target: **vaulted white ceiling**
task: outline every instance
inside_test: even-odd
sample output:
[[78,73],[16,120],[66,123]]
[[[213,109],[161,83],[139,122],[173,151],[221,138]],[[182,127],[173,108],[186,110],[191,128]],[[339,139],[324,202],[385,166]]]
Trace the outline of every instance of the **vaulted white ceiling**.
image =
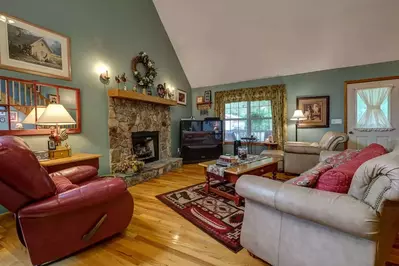
[[162,21],[189,81],[193,88],[269,77],[286,75],[381,62],[399,60],[399,0],[153,0]]

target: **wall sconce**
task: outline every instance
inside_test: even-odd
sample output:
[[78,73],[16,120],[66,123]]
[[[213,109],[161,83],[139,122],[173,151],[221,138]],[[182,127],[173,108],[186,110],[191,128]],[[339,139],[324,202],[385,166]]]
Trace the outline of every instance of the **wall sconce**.
[[109,85],[110,81],[110,77],[108,73],[108,70],[104,71],[106,72],[101,73],[99,78],[102,84],[103,83],[105,85]]

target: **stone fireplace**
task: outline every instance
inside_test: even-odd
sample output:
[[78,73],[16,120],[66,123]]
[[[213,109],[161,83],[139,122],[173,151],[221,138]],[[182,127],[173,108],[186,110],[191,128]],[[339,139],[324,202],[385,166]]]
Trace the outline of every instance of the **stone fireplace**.
[[[147,143],[150,150],[153,144],[155,158],[152,158],[148,161],[155,159],[163,160],[171,158],[171,124],[170,107],[166,105],[145,102],[137,100],[132,100],[109,97],[109,117],[108,121],[109,129],[110,151],[110,162],[111,170],[114,171],[115,164],[132,158],[134,149],[133,136],[138,136],[140,143],[145,145],[146,138],[151,137],[153,143]],[[143,135],[149,132],[157,132],[158,144],[154,143],[155,136],[148,136],[143,139]],[[158,151],[158,156],[155,156],[156,151]],[[148,138],[147,140],[151,142]]]
[[137,159],[143,161],[147,163],[159,160],[159,132],[157,131],[152,132],[146,131],[140,132],[132,132],[132,147],[133,145],[132,153],[137,156]]

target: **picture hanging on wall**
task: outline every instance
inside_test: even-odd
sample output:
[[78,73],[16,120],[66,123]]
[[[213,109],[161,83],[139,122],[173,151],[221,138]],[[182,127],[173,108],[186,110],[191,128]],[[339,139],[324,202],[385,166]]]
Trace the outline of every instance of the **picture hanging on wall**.
[[56,105],[58,98],[57,100],[57,95],[53,94],[48,94],[48,98],[50,102],[51,103],[55,103]]
[[298,128],[329,128],[329,96],[318,96],[314,97],[297,97],[297,110],[302,110],[307,120],[300,120],[299,122]]
[[18,113],[14,111],[10,111],[10,121],[13,122],[18,122]]
[[211,101],[211,90],[207,90],[206,92],[205,90],[204,97],[204,102],[206,103],[210,103]]
[[10,16],[0,12],[0,68],[26,73],[67,80],[72,80],[71,75],[70,42],[70,38],[39,26],[32,24],[21,19]]
[[181,105],[187,105],[187,94],[186,92],[181,90],[177,90],[177,103]]

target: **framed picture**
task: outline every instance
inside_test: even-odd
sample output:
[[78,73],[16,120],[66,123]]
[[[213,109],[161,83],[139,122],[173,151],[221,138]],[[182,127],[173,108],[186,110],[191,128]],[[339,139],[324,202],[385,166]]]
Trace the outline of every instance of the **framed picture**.
[[196,103],[199,104],[203,103],[204,101],[204,97],[202,96],[197,96],[196,99]]
[[13,122],[18,122],[18,112],[14,111],[10,111],[10,121]]
[[186,92],[181,90],[177,90],[177,103],[181,105],[187,105],[187,94]]
[[211,90],[207,90],[209,91],[205,91],[204,96],[204,102],[206,103],[210,103],[211,101]]
[[56,144],[54,140],[49,140],[48,143],[48,150],[56,150]]
[[302,110],[304,114],[307,119],[299,122],[298,128],[329,128],[329,96],[318,96],[314,97],[297,97],[297,109]]
[[17,18],[8,15],[0,12],[0,42],[0,68],[49,77],[67,80],[72,80],[71,75],[70,38],[60,34]]
[[52,94],[48,94],[48,98],[51,104],[52,103],[57,103],[57,99],[58,101],[57,95]]

